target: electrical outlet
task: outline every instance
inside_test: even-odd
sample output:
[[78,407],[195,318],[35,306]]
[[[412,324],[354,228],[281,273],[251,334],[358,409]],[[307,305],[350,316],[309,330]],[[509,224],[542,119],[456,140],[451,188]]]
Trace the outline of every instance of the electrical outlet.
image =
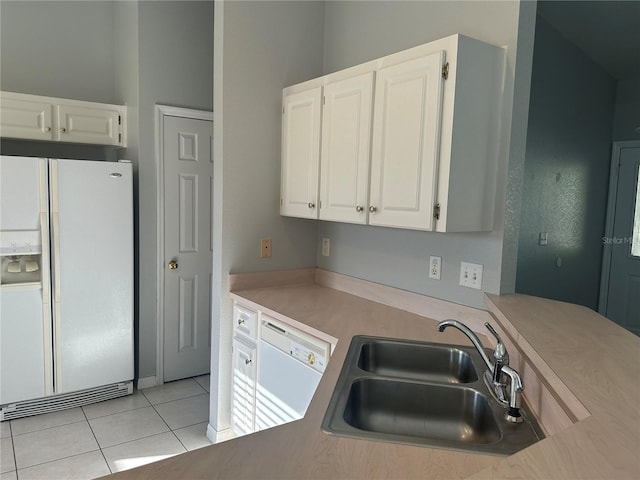
[[461,262],[460,276],[460,280],[459,284],[466,287],[480,290],[482,283],[483,266],[482,265],[465,262]]
[[272,240],[269,238],[264,238],[266,239],[261,239],[261,258],[270,258],[272,255]]
[[328,257],[330,254],[330,239],[328,238],[322,238],[322,256]]
[[441,257],[437,256],[430,256],[429,265],[429,278],[437,280],[441,280]]

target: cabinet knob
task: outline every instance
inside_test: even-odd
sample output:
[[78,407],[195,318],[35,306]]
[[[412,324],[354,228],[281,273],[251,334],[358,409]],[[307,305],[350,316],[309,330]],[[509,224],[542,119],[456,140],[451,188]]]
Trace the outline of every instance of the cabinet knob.
[[65,133],[66,133],[66,129],[65,127],[61,127],[60,130],[60,132]]
[[45,132],[51,132],[51,127],[47,126],[49,127],[45,127]]
[[243,318],[238,318],[237,323],[239,325],[241,325],[245,323],[245,319]]
[[246,360],[245,358],[245,364],[248,365],[252,363],[252,359],[247,358]]
[[373,206],[370,206],[369,208],[369,212],[374,213],[377,211],[377,207]]
[[361,206],[359,205],[358,204],[355,208],[357,212],[361,212],[365,209]]
[[174,270],[178,268],[178,264],[177,261],[173,260],[172,260],[168,263],[168,267],[170,270]]
[[311,202],[308,203],[308,208],[312,209],[315,208],[315,203]]

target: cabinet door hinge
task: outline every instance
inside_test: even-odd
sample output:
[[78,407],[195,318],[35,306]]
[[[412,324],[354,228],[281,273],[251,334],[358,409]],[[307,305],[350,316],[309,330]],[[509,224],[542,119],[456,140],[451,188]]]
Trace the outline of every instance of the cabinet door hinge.
[[118,117],[118,125],[121,125],[122,123],[122,118],[120,114]]
[[118,143],[120,143],[121,145],[122,141],[122,135],[120,132],[118,135]]
[[444,64],[442,68],[442,76],[445,80],[448,79],[449,73],[449,64],[448,62]]
[[440,216],[440,204],[438,203],[434,206],[433,211],[433,217],[437,220],[439,220]]
[[280,206],[284,205],[283,204],[283,198],[280,198]]

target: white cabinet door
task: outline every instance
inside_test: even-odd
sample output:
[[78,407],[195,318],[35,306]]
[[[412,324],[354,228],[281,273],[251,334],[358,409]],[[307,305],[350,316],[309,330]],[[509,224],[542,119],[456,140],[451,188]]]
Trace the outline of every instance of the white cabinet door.
[[239,435],[244,435],[254,432],[255,428],[255,408],[257,367],[256,363],[257,355],[257,347],[235,337],[233,341],[232,366],[232,389],[232,428],[235,433]]
[[283,96],[282,165],[281,192],[281,215],[309,218],[318,218],[318,182],[320,147],[321,105],[322,87],[317,87],[310,90]]
[[58,122],[58,128],[55,134],[55,139],[60,141],[78,143],[108,145],[122,145],[122,136],[120,132],[120,126],[122,122],[122,116],[118,108],[100,107],[87,107],[61,104],[56,107]]
[[37,100],[28,100],[9,98],[3,93],[1,102],[0,115],[0,132],[2,137],[38,140],[53,140],[53,115],[52,117],[53,106],[49,103]]
[[442,68],[444,61],[444,52],[440,51],[429,55],[379,70],[376,79],[374,120],[372,144],[371,191],[369,223],[375,225],[432,230],[434,222],[433,209],[436,195],[439,139],[443,88]]
[[365,224],[367,219],[367,205],[369,185],[370,146],[373,78],[373,71],[359,76],[328,84],[324,88],[324,108],[322,117],[322,135],[320,197],[320,219]]

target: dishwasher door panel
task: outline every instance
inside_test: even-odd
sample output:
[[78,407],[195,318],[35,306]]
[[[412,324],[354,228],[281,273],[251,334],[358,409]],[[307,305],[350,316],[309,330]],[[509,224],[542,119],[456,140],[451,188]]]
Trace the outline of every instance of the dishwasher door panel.
[[259,352],[257,389],[256,394],[256,431],[265,429],[302,418],[306,411],[320,381],[321,374],[261,339],[258,346]]

